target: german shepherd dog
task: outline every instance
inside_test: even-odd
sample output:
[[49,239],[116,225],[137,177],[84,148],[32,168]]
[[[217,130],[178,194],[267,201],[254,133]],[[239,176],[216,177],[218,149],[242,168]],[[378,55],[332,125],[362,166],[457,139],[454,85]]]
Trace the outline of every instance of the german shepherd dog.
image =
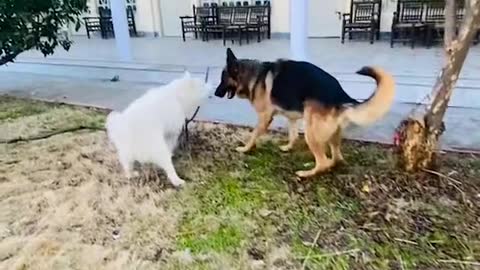
[[[356,73],[374,78],[377,83],[377,88],[374,94],[364,102],[360,102],[350,97],[342,88],[338,81],[331,75],[311,63],[288,60],[278,60],[274,62],[263,62],[246,59],[237,59],[232,50],[227,48],[227,63],[222,72],[221,81],[215,92],[215,96],[223,98],[226,94],[229,100],[235,96],[248,99],[255,109],[258,116],[258,123],[246,145],[236,148],[240,152],[247,152],[255,146],[256,140],[259,136],[266,132],[275,114],[285,115],[289,121],[289,143],[280,147],[281,151],[290,151],[298,137],[297,121],[303,118],[305,125],[305,138],[309,148],[315,158],[315,167],[310,170],[295,172],[301,178],[309,177],[329,169],[339,162],[343,162],[343,158],[340,148],[343,128],[350,122],[359,125],[367,125],[381,118],[390,108],[394,98],[395,84],[393,77],[382,69],[374,67],[364,67]],[[327,144],[331,151],[331,159],[327,158],[326,151]]]

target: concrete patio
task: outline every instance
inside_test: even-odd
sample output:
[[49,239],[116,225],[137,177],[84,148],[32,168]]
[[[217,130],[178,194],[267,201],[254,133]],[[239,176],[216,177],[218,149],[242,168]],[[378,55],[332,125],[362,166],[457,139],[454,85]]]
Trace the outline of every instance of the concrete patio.
[[[0,93],[77,103],[120,109],[152,86],[163,84],[180,75],[185,70],[191,71],[194,75],[205,78],[214,85],[218,83],[220,72],[225,60],[225,49],[219,41],[202,42],[197,40],[189,40],[185,43],[176,38],[142,38],[132,39],[134,61],[129,63],[117,61],[114,40],[76,38],[75,43],[69,52],[58,50],[55,55],[45,58],[37,52],[26,52],[19,57],[17,63],[0,68]],[[308,39],[308,54],[310,61],[318,65],[337,77],[350,95],[359,99],[367,98],[374,89],[374,82],[370,79],[355,75],[355,71],[365,65],[378,65],[394,73],[398,83],[396,101],[391,113],[382,121],[368,128],[351,128],[347,137],[385,142],[391,142],[393,131],[401,119],[408,115],[418,102],[424,102],[426,96],[430,91],[442,64],[442,48],[411,48],[407,46],[397,46],[392,49],[387,43],[379,42],[372,45],[362,41],[349,42],[343,45],[336,39]],[[456,90],[452,98],[446,119],[447,130],[443,138],[444,149],[480,149],[480,45],[471,49]],[[237,100],[226,101],[211,97],[198,116],[201,120],[225,122],[252,126],[256,121],[254,112],[245,101]],[[273,39],[241,46],[230,45],[238,57],[270,60],[289,57],[289,41],[285,39]],[[111,77],[120,75],[120,82],[110,82]],[[283,119],[279,119],[274,122],[274,126],[283,126]]]

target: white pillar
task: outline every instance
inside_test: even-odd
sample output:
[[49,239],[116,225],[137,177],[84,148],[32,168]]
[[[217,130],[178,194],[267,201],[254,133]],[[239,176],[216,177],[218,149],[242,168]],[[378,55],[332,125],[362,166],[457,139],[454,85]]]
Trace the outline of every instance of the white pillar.
[[111,0],[111,6],[112,18],[115,35],[115,39],[117,50],[118,55],[121,61],[132,61],[132,55],[131,48],[129,31],[126,10],[126,5],[125,0]]
[[[307,60],[307,48],[308,26],[308,0],[290,0],[290,44],[291,56],[293,60],[303,61]],[[327,1],[332,1],[330,0],[324,0]]]

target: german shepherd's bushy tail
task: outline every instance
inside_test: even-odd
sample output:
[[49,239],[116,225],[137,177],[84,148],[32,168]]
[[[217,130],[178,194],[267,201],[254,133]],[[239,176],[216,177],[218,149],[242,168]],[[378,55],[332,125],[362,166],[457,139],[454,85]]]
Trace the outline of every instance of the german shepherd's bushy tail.
[[380,68],[374,67],[364,67],[357,72],[357,74],[368,76],[374,78],[377,83],[377,87],[372,96],[363,102],[346,109],[342,118],[348,122],[352,122],[358,125],[368,125],[378,120],[388,112],[393,102],[395,91],[395,82],[392,75]]

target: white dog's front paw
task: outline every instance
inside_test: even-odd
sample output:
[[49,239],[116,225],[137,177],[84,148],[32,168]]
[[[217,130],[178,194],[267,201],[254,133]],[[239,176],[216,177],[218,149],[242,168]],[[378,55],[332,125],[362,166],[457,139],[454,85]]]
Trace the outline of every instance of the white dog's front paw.
[[291,150],[293,148],[292,145],[288,144],[286,145],[282,145],[279,147],[282,152],[287,152]]
[[172,185],[176,187],[180,187],[184,185],[185,183],[185,181],[179,178],[177,179],[172,179],[171,181]]
[[237,152],[244,153],[248,152],[251,148],[244,146],[242,147],[237,147],[236,150]]

